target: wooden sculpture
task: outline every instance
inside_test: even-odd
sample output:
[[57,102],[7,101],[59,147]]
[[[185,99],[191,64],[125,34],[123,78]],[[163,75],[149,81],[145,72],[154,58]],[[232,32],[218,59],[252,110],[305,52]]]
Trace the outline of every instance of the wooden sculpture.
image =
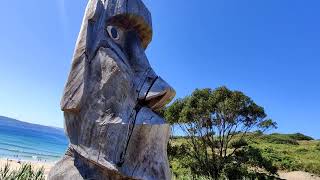
[[71,69],[65,88],[61,103],[61,107],[65,118],[65,129],[70,141],[68,149],[64,157],[51,169],[48,179],[53,180],[92,179],[104,179],[108,180],[127,179],[165,180],[171,178],[167,155],[167,146],[170,130],[169,125],[156,112],[166,105],[175,96],[175,91],[160,77],[152,69],[145,54],[145,50],[152,39],[152,25],[150,13],[141,0],[89,0],[76,46]]

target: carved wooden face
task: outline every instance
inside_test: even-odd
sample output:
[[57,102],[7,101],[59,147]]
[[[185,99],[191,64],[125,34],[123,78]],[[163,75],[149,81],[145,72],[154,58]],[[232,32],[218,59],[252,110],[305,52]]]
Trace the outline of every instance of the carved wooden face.
[[[132,79],[125,79],[131,83],[126,91],[134,91],[122,94],[131,94],[135,102],[134,104],[147,105],[154,110],[158,110],[171,100],[175,93],[173,89],[155,74],[149,63],[144,51],[150,41],[152,36],[151,15],[144,5],[140,0],[132,0],[128,1],[120,0],[90,0],[88,6],[76,47],[72,67],[61,104],[63,110],[67,112],[79,112],[93,89],[96,89],[91,81],[87,82],[91,72],[96,70],[96,74],[103,73],[110,73],[116,69],[92,69],[97,62],[92,63],[96,58],[101,59],[100,64],[101,68],[107,68],[112,66],[105,63],[112,58],[118,69]],[[101,74],[100,77],[96,76],[96,78],[106,78],[109,74]],[[119,86],[125,80],[117,82]]]
[[[149,13],[140,0],[118,1],[118,7],[112,7],[115,9],[110,9],[111,4],[98,4],[93,17],[88,20],[86,41],[87,48],[85,53],[87,58],[84,73],[84,97],[81,112],[88,111],[88,109],[93,108],[93,104],[99,103],[99,107],[94,107],[94,111],[101,116],[110,113],[114,114],[116,118],[113,122],[130,123],[130,116],[132,116],[132,110],[137,112],[142,108],[148,108],[153,111],[157,111],[167,104],[171,100],[175,94],[174,90],[153,71],[145,54],[145,49],[151,39],[151,18]],[[114,12],[125,7],[125,13],[120,10],[120,14]],[[136,13],[134,7],[139,10]],[[102,14],[98,9],[104,11]],[[110,11],[114,13],[110,16]],[[131,8],[133,12],[130,11],[130,6]]]
[[[153,129],[153,125],[163,125],[166,121],[155,113],[174,98],[175,93],[173,89],[153,71],[145,54],[145,49],[152,38],[151,15],[140,0],[132,0],[128,1],[120,0],[91,0],[88,5],[80,34],[77,43],[71,71],[69,77],[61,103],[62,109],[65,113],[65,124],[72,148],[84,157],[104,167],[116,165],[124,171],[130,171],[131,163],[137,161],[133,159],[125,163],[125,158],[144,157],[138,153],[144,153],[141,142],[148,141],[152,137],[158,141],[153,148],[161,147],[162,156],[166,156],[166,152],[162,152],[164,146],[166,147],[167,135],[161,137],[160,128],[146,132],[146,128]],[[133,152],[128,152],[128,146],[135,146],[142,148]],[[131,135],[139,133],[139,140]],[[164,126],[163,131],[169,131],[168,126]]]

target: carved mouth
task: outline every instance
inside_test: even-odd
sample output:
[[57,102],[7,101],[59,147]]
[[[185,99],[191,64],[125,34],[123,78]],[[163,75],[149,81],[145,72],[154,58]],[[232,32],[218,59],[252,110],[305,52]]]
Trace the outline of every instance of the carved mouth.
[[164,94],[160,94],[147,99],[142,102],[145,105],[152,109],[152,110],[157,112],[161,110],[164,106],[170,102],[174,95],[172,95],[172,93],[165,92]]
[[148,107],[154,111],[158,112],[159,111],[167,104],[172,100],[175,95],[175,91],[164,81],[159,77],[158,77],[156,81],[155,81],[150,89],[147,93],[146,97],[141,102],[141,104]]

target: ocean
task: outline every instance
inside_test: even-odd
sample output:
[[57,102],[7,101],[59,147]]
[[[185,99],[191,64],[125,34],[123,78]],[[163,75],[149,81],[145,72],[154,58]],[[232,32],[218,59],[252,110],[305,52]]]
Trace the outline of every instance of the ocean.
[[66,150],[68,145],[68,141],[64,133],[63,129],[50,127],[28,123],[5,117],[0,116],[0,158],[4,159],[9,158],[9,159],[24,160],[42,161],[49,162],[53,162],[59,160],[64,154]]

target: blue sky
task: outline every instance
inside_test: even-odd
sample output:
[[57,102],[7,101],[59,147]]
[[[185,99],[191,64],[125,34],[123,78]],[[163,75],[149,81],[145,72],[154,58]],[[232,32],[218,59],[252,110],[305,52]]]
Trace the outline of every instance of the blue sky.
[[[320,10],[319,12],[320,1],[316,0],[303,1],[287,0],[264,0],[260,1],[248,0],[232,0],[228,1],[206,0],[173,0],[144,0],[153,15],[154,36],[153,41],[146,52],[155,71],[170,83],[177,90],[177,97],[183,97],[191,93],[195,88],[216,87],[225,85],[234,90],[241,90],[249,96],[265,109],[270,118],[278,122],[279,127],[277,131],[285,133],[301,132],[320,139]],[[63,89],[69,70],[74,46],[80,27],[87,0],[14,1],[5,0],[1,3],[0,54],[0,115],[7,116],[34,123],[63,127],[63,115],[59,108],[59,104]]]

